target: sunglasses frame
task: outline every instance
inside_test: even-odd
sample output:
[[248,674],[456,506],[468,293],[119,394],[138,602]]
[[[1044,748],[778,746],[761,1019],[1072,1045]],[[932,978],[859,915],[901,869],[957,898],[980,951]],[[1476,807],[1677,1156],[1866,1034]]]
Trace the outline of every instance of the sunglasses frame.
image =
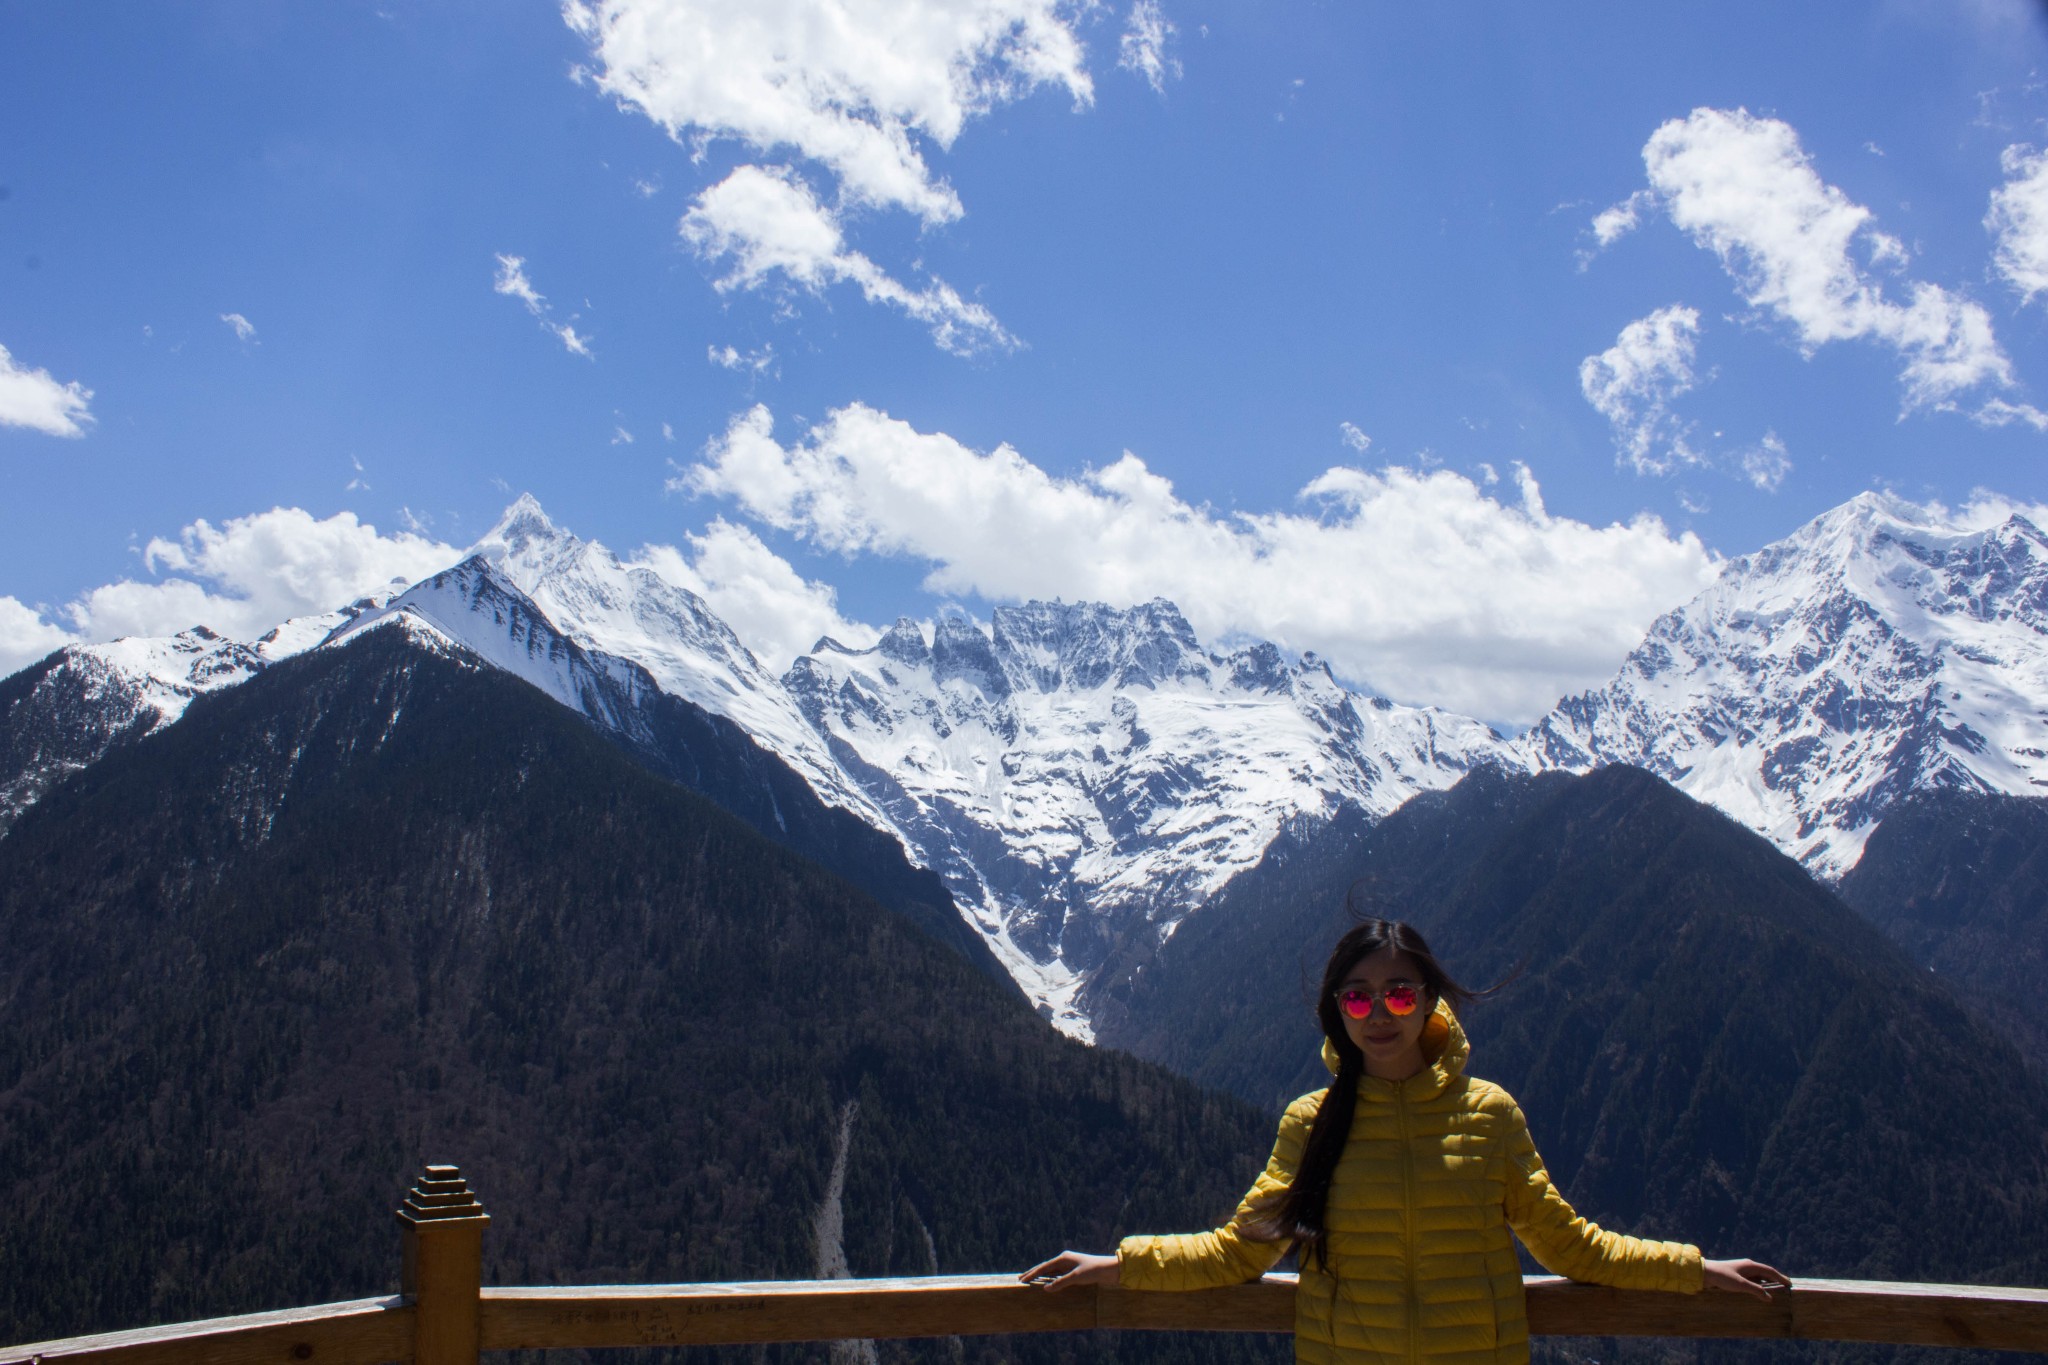
[[[1342,988],[1332,993],[1340,1013],[1345,1018],[1362,1021],[1371,1018],[1374,1010],[1384,1007],[1388,1014],[1396,1018],[1408,1018],[1422,1007],[1429,994],[1427,986],[1421,983],[1396,982],[1379,991],[1356,986]],[[1367,1002],[1367,1008],[1363,1014],[1353,1014],[1344,1002],[1347,995],[1362,996]],[[1396,1008],[1389,996],[1398,991],[1412,992],[1415,998],[1406,1010]]]

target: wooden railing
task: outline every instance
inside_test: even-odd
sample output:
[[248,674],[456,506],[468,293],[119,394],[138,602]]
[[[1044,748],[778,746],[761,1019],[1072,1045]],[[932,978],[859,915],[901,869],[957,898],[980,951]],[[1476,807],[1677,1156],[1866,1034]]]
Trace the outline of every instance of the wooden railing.
[[[1254,1283],[1184,1294],[1088,1287],[1051,1294],[1004,1275],[747,1283],[486,1289],[480,1285],[481,1232],[489,1220],[454,1167],[429,1167],[400,1210],[404,1247],[401,1295],[0,1348],[0,1365],[473,1365],[479,1351],[742,1344],[1101,1330],[1288,1332],[1293,1322],[1294,1277],[1274,1274]],[[2048,1290],[1805,1279],[1765,1301],[1739,1295],[1630,1292],[1539,1277],[1525,1281],[1531,1330],[1538,1335],[1801,1339],[2048,1352]]]

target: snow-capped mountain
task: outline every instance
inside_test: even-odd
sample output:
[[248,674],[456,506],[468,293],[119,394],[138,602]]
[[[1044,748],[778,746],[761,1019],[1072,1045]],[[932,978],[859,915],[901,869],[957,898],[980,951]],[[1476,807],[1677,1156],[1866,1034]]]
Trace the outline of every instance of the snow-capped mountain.
[[801,773],[826,803],[853,811],[879,828],[890,829],[888,818],[841,769],[783,687],[700,597],[643,566],[625,564],[602,544],[583,540],[555,526],[532,495],[522,495],[470,552],[490,562],[560,630],[586,648],[631,661],[646,669],[662,690],[736,722],[759,743]]
[[283,622],[253,643],[234,642],[201,625],[164,638],[132,637],[99,644],[70,646],[0,682],[0,834],[55,781],[96,761],[117,743],[142,737],[176,721],[196,696],[243,682],[268,665],[312,647],[383,599],[367,598],[338,610]]
[[[1285,831],[1301,833],[1349,808],[1377,817],[1483,763],[1530,768],[1641,764],[1766,835],[1824,878],[1841,876],[1893,799],[1928,786],[2048,795],[2048,536],[2024,515],[1970,522],[1879,495],[1862,495],[1761,552],[1729,563],[1717,585],[1659,621],[1608,686],[1567,700],[1525,736],[1508,742],[1476,720],[1349,693],[1313,655],[1291,660],[1269,643],[1208,649],[1172,605],[1029,604],[996,608],[988,626],[949,614],[931,630],[904,619],[867,651],[824,640],[777,679],[699,597],[656,572],[554,526],[532,498],[521,498],[461,563],[412,587],[288,623],[247,645],[205,631],[66,649],[0,682],[0,833],[50,786],[123,742],[175,722],[195,696],[241,682],[284,657],[396,625],[522,678],[644,752],[681,762],[675,708],[684,701],[736,726],[727,768],[755,792],[757,827],[778,827],[791,790],[899,841],[915,863],[936,872],[1000,962],[1065,1031],[1089,1037],[1090,982],[1120,980]],[[818,848],[844,837],[808,815]]]
[[1156,600],[1124,611],[1097,604],[1032,603],[995,609],[990,631],[956,615],[940,619],[929,642],[918,623],[901,619],[872,650],[854,651],[828,639],[793,664],[783,683],[846,772],[881,806],[912,848],[941,875],[1007,967],[1064,1030],[1086,1038],[1090,1032],[1079,993],[1113,951],[1163,942],[1186,914],[1259,858],[1285,823],[1327,819],[1346,804],[1384,815],[1417,791],[1449,786],[1475,762],[1500,759],[1508,746],[1479,721],[1351,695],[1313,655],[1292,662],[1263,642],[1225,653],[1204,650],[1175,606]]
[[1865,493],[1755,554],[1730,562],[1714,586],[1656,623],[1610,684],[1564,701],[1519,742],[1531,764],[1579,769],[1618,761],[1644,766],[1759,832],[1825,879],[1836,879],[1855,863],[1870,833],[1894,799],[1913,789],[1951,788],[2033,796],[2048,795],[2048,536],[2023,514],[1978,524],[1880,494]]

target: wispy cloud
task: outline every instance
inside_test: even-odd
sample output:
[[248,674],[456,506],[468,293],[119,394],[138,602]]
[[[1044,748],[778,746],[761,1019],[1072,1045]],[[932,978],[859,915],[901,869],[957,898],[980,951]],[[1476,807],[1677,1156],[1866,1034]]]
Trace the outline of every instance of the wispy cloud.
[[1619,458],[1639,473],[1663,474],[1682,466],[1702,463],[1702,456],[1687,443],[1687,427],[1672,414],[1672,400],[1694,387],[1699,314],[1691,307],[1671,304],[1625,326],[1612,347],[1581,362],[1579,374],[1583,396],[1612,424]]
[[1357,426],[1349,421],[1342,421],[1339,425],[1340,435],[1345,445],[1361,455],[1370,449],[1373,439]]
[[[1693,424],[1675,411],[1675,401],[1704,382],[1697,365],[1697,345],[1701,327],[1699,311],[1686,305],[1669,305],[1625,326],[1612,347],[1582,360],[1579,373],[1583,396],[1611,425],[1618,461],[1641,475],[1665,476],[1687,469],[1709,468],[1738,477],[1762,491],[1776,492],[1793,466],[1787,447],[1774,432],[1767,432],[1753,446],[1734,448],[1719,440],[1701,440]],[[1687,503],[1685,494],[1680,501],[1691,510],[1704,503]]]
[[497,267],[493,283],[494,292],[520,301],[545,330],[554,335],[570,353],[594,359],[586,337],[578,334],[571,323],[558,323],[553,320],[552,311],[545,299],[534,287],[525,273],[525,260],[521,257],[500,253],[495,256]]
[[699,196],[679,227],[683,238],[708,262],[730,262],[727,272],[714,282],[721,293],[783,284],[814,294],[840,282],[855,284],[867,300],[897,308],[926,325],[940,348],[961,355],[1015,347],[1016,341],[984,306],[967,301],[943,281],[932,277],[922,289],[914,289],[888,275],[868,257],[847,247],[837,219],[817,198],[808,184],[790,168],[743,165]]
[[256,327],[248,318],[238,312],[222,313],[219,319],[232,329],[238,341],[247,344],[258,344]]
[[772,344],[766,344],[756,349],[742,352],[731,344],[721,346],[707,346],[707,353],[710,363],[725,369],[759,375],[768,370],[774,363],[774,352]]
[[1743,474],[1754,487],[1767,492],[1776,492],[1793,466],[1784,442],[1773,432],[1766,432],[1757,445],[1739,454],[1738,463]]
[[1182,73],[1181,63],[1167,52],[1167,45],[1177,33],[1176,27],[1166,19],[1157,0],[1136,0],[1129,13],[1126,28],[1119,41],[1119,68],[1139,74],[1156,92],[1163,93],[1167,79],[1178,79]]
[[795,442],[781,443],[765,407],[740,415],[672,489],[731,499],[749,516],[825,550],[929,561],[928,589],[1001,601],[1059,595],[1124,604],[1166,595],[1211,639],[1246,633],[1325,654],[1342,673],[1404,699],[1422,699],[1500,720],[1528,721],[1566,693],[1607,677],[1655,616],[1691,596],[1711,579],[1718,561],[1692,534],[1673,535],[1653,516],[1601,528],[1548,513],[1533,474],[1518,466],[1506,501],[1450,470],[1333,468],[1303,489],[1307,510],[1225,515],[1187,502],[1132,454],[1073,480],[1052,476],[1007,446],[982,454],[858,404],[835,411]]
[[1907,276],[1910,254],[1902,241],[1876,227],[1872,212],[1817,175],[1791,124],[1737,110],[1703,108],[1659,126],[1642,150],[1650,188],[1595,217],[1594,236],[1603,247],[1636,226],[1642,213],[1657,206],[1698,245],[1716,255],[1743,299],[1761,315],[1787,326],[1804,354],[1836,342],[1865,341],[1887,346],[1901,358],[1902,411],[1963,411],[1967,395],[2012,388],[2014,374],[1983,305],[1938,285]]
[[88,409],[93,392],[76,382],[59,382],[47,370],[27,367],[17,362],[5,346],[0,346],[0,426],[18,426],[60,437],[80,438],[94,419]]
[[1638,227],[1644,210],[1654,207],[1655,197],[1650,191],[1636,191],[1626,199],[1599,212],[1591,222],[1590,228],[1595,239],[1595,247],[1580,253],[1579,262],[1581,270],[1586,269],[1595,255]]

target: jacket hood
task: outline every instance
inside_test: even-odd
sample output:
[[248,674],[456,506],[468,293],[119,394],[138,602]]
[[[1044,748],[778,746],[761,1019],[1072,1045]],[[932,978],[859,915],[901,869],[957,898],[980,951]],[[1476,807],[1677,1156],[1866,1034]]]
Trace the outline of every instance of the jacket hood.
[[[1421,1040],[1422,1051],[1428,1064],[1423,1071],[1401,1082],[1392,1082],[1368,1076],[1361,1078],[1359,1095],[1391,1096],[1398,1091],[1415,1098],[1434,1095],[1441,1092],[1463,1073],[1470,1056],[1470,1045],[1448,1001],[1439,1000],[1425,1024]],[[1322,1044],[1321,1057],[1326,1068],[1334,1076],[1339,1070],[1339,1056],[1327,1037]]]

